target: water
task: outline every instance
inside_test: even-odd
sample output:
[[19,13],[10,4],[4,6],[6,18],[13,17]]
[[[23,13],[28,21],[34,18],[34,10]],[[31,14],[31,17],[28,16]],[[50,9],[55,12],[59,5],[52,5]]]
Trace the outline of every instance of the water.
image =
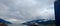
[[15,24],[11,24],[11,25],[8,26],[27,26],[27,25]]

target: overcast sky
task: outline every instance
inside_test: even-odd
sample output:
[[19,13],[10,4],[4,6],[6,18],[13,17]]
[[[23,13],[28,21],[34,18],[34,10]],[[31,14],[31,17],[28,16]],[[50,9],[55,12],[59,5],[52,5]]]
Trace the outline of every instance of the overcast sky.
[[0,18],[4,19],[13,23],[22,23],[26,21],[29,21],[35,19],[50,19],[55,20],[54,13],[54,0],[0,0]]

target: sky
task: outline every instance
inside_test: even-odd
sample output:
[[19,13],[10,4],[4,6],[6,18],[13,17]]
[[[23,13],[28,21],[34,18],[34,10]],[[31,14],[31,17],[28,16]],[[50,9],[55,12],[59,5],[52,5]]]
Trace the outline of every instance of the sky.
[[42,19],[51,20],[55,20],[54,11],[54,1],[56,0],[0,0],[0,18],[4,19],[13,23],[21,23],[32,20],[37,19]]

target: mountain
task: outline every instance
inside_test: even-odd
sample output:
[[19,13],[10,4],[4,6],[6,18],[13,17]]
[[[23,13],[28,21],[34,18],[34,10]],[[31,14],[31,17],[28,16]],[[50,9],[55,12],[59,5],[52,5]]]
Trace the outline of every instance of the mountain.
[[43,24],[54,24],[55,22],[55,20],[46,20],[46,21],[43,19],[36,19],[38,20],[34,20],[23,23],[21,24],[26,24],[27,25],[31,23]]
[[7,21],[0,18],[0,23],[11,24],[13,23]]

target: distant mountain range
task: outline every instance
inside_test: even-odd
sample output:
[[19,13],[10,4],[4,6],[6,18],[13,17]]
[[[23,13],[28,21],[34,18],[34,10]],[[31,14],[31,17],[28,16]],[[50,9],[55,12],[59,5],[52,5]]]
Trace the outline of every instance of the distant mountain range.
[[43,24],[55,24],[55,20],[48,20],[40,19],[36,19],[38,20],[34,20],[23,23],[21,23],[26,25],[32,23]]

